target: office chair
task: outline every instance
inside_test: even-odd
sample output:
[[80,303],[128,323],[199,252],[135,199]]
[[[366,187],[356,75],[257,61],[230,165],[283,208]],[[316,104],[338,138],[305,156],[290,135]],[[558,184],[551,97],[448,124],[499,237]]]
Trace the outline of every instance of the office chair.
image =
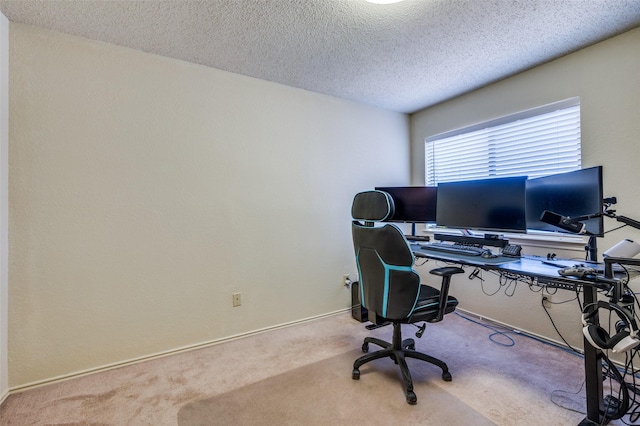
[[394,201],[388,193],[381,191],[368,191],[359,193],[354,198],[352,208],[352,234],[359,277],[360,298],[362,305],[368,309],[369,320],[379,325],[389,323],[393,324],[393,337],[391,343],[372,337],[366,337],[362,346],[362,352],[368,352],[370,342],[383,349],[362,356],[354,362],[352,378],[357,381],[360,377],[360,367],[367,362],[389,356],[400,367],[407,402],[412,405],[417,403],[417,397],[413,390],[412,378],[405,358],[413,358],[428,362],[441,368],[443,381],[451,381],[451,375],[445,362],[415,350],[415,341],[411,338],[402,340],[401,324],[413,324],[417,322],[425,322],[419,329],[415,336],[421,337],[427,322],[431,323],[441,321],[445,314],[453,312],[458,303],[457,299],[448,295],[451,276],[465,271],[457,267],[444,267],[431,270],[430,273],[442,277],[440,290],[420,283],[420,277],[413,269],[414,257],[409,245],[402,232],[396,225],[388,223],[381,226],[375,226],[374,222],[383,222],[394,215]]

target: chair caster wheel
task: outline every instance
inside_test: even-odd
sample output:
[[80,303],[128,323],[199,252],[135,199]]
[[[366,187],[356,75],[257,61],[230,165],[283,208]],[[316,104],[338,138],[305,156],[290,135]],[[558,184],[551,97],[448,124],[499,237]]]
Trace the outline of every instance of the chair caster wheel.
[[408,349],[414,351],[415,351],[415,344],[410,344],[412,345],[408,345],[407,348]]
[[442,377],[443,380],[448,382],[452,380],[452,374],[447,371],[448,372],[443,372]]
[[354,369],[352,372],[352,379],[355,380],[359,380],[360,376],[360,372],[359,369]]
[[411,391],[408,391],[406,395],[406,399],[407,403],[411,405],[415,405],[417,402],[417,397],[415,393]]
[[365,342],[364,344],[363,342],[362,348],[362,352],[367,353],[369,350],[369,344]]

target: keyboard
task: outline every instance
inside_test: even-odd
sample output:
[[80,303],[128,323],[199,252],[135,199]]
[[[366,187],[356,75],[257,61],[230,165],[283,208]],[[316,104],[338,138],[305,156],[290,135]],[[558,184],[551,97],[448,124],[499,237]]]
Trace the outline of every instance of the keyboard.
[[488,252],[488,257],[494,257],[488,249],[480,247],[461,244],[450,244],[442,242],[434,242],[427,244],[421,244],[420,248],[454,254],[459,254],[471,256],[480,256]]

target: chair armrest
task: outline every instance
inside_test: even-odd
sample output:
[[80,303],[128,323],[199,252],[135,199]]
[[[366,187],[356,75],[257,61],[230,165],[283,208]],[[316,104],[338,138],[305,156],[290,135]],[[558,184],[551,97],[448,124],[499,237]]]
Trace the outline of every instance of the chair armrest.
[[451,276],[455,274],[464,273],[464,269],[457,267],[440,267],[442,268],[437,268],[430,271],[431,274],[440,276],[442,277],[442,281],[440,289],[439,304],[438,314],[434,322],[440,321],[444,318],[445,310],[447,305]]

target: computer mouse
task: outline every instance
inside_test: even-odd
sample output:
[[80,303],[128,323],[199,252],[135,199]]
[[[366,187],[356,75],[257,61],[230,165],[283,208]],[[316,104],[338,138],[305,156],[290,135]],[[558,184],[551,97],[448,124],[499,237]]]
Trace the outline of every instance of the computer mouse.
[[481,255],[482,258],[493,258],[498,257],[489,250],[485,250]]

